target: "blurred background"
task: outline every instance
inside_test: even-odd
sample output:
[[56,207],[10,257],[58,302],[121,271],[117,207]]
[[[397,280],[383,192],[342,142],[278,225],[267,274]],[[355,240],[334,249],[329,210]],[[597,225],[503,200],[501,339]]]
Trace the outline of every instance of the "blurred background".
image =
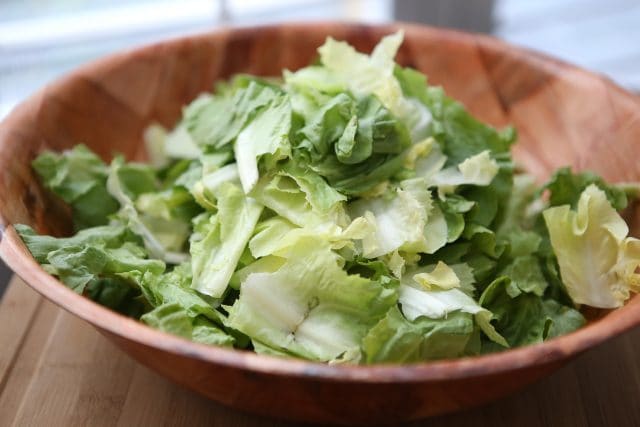
[[[633,91],[640,91],[640,0],[332,0],[0,0],[0,119],[25,97],[58,76],[84,63],[114,51],[166,38],[202,31],[224,25],[247,25],[294,20],[321,20],[334,19],[377,23],[395,20],[416,22],[493,34],[510,42],[542,51],[606,75],[621,85]],[[0,297],[11,274],[0,261]]]

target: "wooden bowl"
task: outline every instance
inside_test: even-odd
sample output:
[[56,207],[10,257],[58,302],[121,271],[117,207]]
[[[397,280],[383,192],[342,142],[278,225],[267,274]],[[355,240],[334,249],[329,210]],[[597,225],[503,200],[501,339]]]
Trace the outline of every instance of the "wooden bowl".
[[533,174],[543,178],[553,169],[564,165],[592,169],[612,181],[640,180],[640,168],[635,147],[640,140],[640,106],[638,100],[607,80],[545,56],[508,45],[489,37],[408,25],[369,26],[333,23],[313,24],[307,23],[243,29],[229,29],[165,42],[108,57],[84,67],[41,90],[14,110],[0,127],[0,225],[4,224],[0,255],[31,287],[72,313],[89,322],[131,356],[169,378],[224,404],[256,413],[297,420],[347,424],[394,423],[462,409],[504,396],[551,372],[573,356],[640,324],[640,298],[571,334],[541,344],[486,356],[401,366],[335,366],[277,358],[197,344],[150,329],[74,293],[40,268],[19,240],[11,224],[28,223],[44,233],[62,234],[70,232],[69,210],[41,188],[29,162],[43,149],[62,150],[82,141],[106,159],[116,150],[134,158],[143,156],[141,136],[146,126],[155,120],[171,127],[180,116],[181,107],[218,80],[239,72],[278,76],[283,68],[296,69],[312,61],[327,35],[349,41],[360,50],[369,51],[382,36],[404,27],[405,41],[398,56],[399,62],[427,73],[431,83],[443,85],[449,94],[465,103],[474,114],[498,127],[513,122],[521,137],[513,154]]

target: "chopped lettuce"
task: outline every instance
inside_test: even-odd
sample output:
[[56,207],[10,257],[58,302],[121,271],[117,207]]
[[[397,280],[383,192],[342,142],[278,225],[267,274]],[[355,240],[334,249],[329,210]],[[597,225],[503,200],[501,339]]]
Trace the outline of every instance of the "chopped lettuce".
[[320,60],[327,70],[333,74],[332,79],[339,81],[356,95],[373,94],[396,116],[400,118],[409,129],[414,139],[418,139],[426,134],[427,128],[431,121],[431,113],[427,107],[416,100],[404,96],[401,85],[394,74],[395,66],[394,58],[403,40],[403,32],[384,37],[374,49],[371,55],[366,55],[358,52],[347,43],[328,38],[324,45],[319,48]]
[[16,230],[38,262],[50,273],[56,275],[66,285],[77,293],[84,294],[106,306],[130,315],[139,316],[144,310],[144,301],[137,300],[141,296],[140,283],[144,274],[161,274],[166,267],[162,261],[148,258],[145,249],[139,245],[139,238],[124,226],[117,224],[112,226],[101,226],[84,229],[71,238],[59,238],[37,235],[34,230],[25,225],[16,225]]
[[373,96],[369,96],[357,99],[345,93],[341,93],[321,103],[310,111],[297,111],[304,119],[306,124],[293,135],[293,156],[299,165],[304,165],[328,181],[333,188],[345,194],[356,195],[366,193],[380,182],[390,178],[402,169],[404,152],[410,144],[410,138],[405,125],[399,121]]
[[548,208],[543,214],[553,249],[558,259],[562,280],[569,295],[575,303],[604,308],[613,308],[621,306],[629,297],[631,292],[638,292],[640,288],[640,274],[635,272],[640,263],[640,240],[628,236],[628,226],[610,203],[605,192],[591,183],[580,195],[576,210],[572,210],[569,205]]
[[[503,346],[507,346],[507,342],[496,331],[491,323],[492,313],[482,307],[468,295],[461,290],[456,288],[461,283],[451,268],[440,262],[431,272],[426,272],[427,268],[420,268],[404,274],[399,290],[399,302],[405,317],[411,321],[423,316],[433,319],[446,318],[449,313],[455,311],[460,311],[474,315],[476,323],[490,339]],[[437,289],[431,289],[434,284]]]
[[366,363],[404,363],[417,362],[447,358],[454,358],[469,354],[468,347],[474,333],[474,324],[472,315],[458,311],[450,313],[446,318],[434,319],[426,317],[419,317],[411,321],[404,316],[397,307],[393,307],[382,320],[375,325],[364,338],[362,346]]
[[339,226],[347,226],[348,219],[343,202],[346,198],[341,194],[333,189],[320,177],[311,172],[307,173],[302,169],[284,166],[281,170],[263,176],[249,195],[263,205],[289,221],[301,227],[308,226],[326,227],[334,225]]
[[187,263],[175,267],[173,270],[162,275],[146,274],[141,282],[143,292],[149,301],[155,308],[141,317],[142,321],[160,330],[187,338],[201,343],[226,346],[232,346],[235,341],[233,336],[224,331],[223,324],[225,316],[214,308],[211,300],[191,287],[192,277],[191,265]]
[[228,325],[248,335],[269,347],[319,361],[333,361],[349,353],[358,362],[360,342],[370,328],[377,323],[396,302],[396,289],[386,287],[377,281],[346,273],[342,267],[343,260],[331,250],[330,246],[324,240],[308,238],[299,240],[284,256],[286,262],[277,271],[270,273],[261,272],[249,274],[241,285],[239,298],[230,309]]
[[168,303],[155,308],[141,317],[141,321],[158,330],[189,339],[193,341],[209,345],[230,346],[234,345],[234,338],[226,333],[206,319],[201,317],[192,318],[178,303]]
[[76,230],[107,224],[109,216],[118,210],[118,202],[110,196],[105,187],[109,170],[107,165],[94,153],[83,145],[77,145],[72,149],[59,154],[51,152],[44,152],[35,159],[32,165],[44,185],[72,207],[74,225]]
[[584,326],[580,304],[615,309],[640,289],[640,240],[628,236],[629,230],[619,213],[640,193],[640,184],[609,184],[593,173],[560,168],[542,188],[512,162],[510,149],[517,136],[513,129],[498,130],[476,119],[417,70],[399,67],[393,60],[402,43],[403,33],[385,36],[370,54],[358,52],[345,42],[329,38],[318,50],[318,62],[295,71],[284,70],[281,79],[239,75],[192,100],[173,129],[151,124],[144,136],[150,164],[134,163],[116,154],[109,166],[82,144],[62,153],[42,152],[32,163],[43,184],[71,207],[76,234],[69,237],[40,236],[28,226],[16,224],[16,230],[40,265],[73,290],[159,330],[204,344],[241,348],[276,357],[294,357],[329,363],[409,363],[476,355],[542,342]]
[[605,192],[607,199],[616,211],[624,209],[628,203],[628,199],[624,189],[614,185],[609,185],[600,177],[592,172],[587,171],[574,174],[568,166],[557,170],[543,188],[549,191],[549,205],[554,206],[569,205],[573,208],[577,207],[581,193],[591,185],[595,185],[600,189]]
[[170,263],[180,263],[187,259],[187,255],[180,251],[182,244],[188,236],[189,229],[181,226],[181,222],[164,219],[160,217],[144,216],[140,215],[135,206],[134,199],[142,194],[155,190],[154,177],[147,169],[130,164],[125,164],[121,158],[117,158],[112,162],[106,185],[108,193],[119,202],[121,207],[118,216],[120,220],[127,224],[132,231],[142,238],[145,247],[152,256]]
[[236,139],[246,124],[263,108],[271,103],[278,96],[278,92],[273,87],[254,80],[248,83],[246,87],[238,87],[234,93],[227,96],[223,94],[215,95],[202,95],[190,104],[184,111],[183,124],[194,142],[204,150],[217,150],[224,149]]
[[[510,285],[510,278],[502,276],[492,282],[485,290],[480,299],[480,304],[491,312],[495,318],[495,328],[511,347],[539,343],[547,339],[568,333],[584,325],[586,320],[578,311],[571,307],[564,306],[551,299],[544,299],[533,293],[514,293],[509,291]],[[494,344],[488,343],[485,347],[485,352],[498,350]]]
[[452,190],[459,185],[468,184],[482,186],[489,185],[498,172],[499,167],[496,161],[490,157],[488,149],[478,154],[469,157],[455,167],[450,167],[442,170],[433,177],[434,184],[439,187],[444,187]]
[[144,138],[147,151],[150,163],[156,167],[163,167],[170,163],[172,159],[198,159],[202,154],[201,149],[196,145],[191,136],[186,129],[184,125],[178,125],[172,132],[167,132],[165,128],[157,124],[153,124],[145,131]]
[[375,231],[363,240],[363,255],[368,258],[374,258],[400,250],[426,250],[426,242],[424,231],[431,208],[431,201],[429,193],[425,191],[425,198],[421,200],[409,191],[398,189],[394,194],[386,195],[372,199],[361,199],[351,204],[349,211],[353,217],[363,217],[373,224]]
[[259,219],[263,206],[245,195],[237,185],[227,182],[216,188],[214,192],[217,200],[218,210],[216,214],[211,214],[202,227],[201,236],[192,235],[191,250],[193,277],[193,288],[204,294],[217,298],[222,297],[235,270],[241,255],[249,240]]
[[452,267],[441,261],[440,260],[431,272],[426,272],[414,273],[413,280],[419,284],[424,288],[428,290],[439,289],[446,290],[460,287],[461,282]]
[[261,112],[238,134],[234,149],[235,156],[237,161],[240,180],[245,193],[249,193],[257,182],[259,177],[258,164],[258,158],[265,156],[272,164],[283,158],[290,156],[291,149],[288,137],[291,127],[291,108],[289,100],[285,94],[277,97]]

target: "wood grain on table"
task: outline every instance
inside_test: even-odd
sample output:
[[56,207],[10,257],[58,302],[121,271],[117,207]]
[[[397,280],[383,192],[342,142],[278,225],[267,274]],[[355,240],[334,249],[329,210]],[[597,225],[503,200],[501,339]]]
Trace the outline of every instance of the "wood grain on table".
[[[90,326],[47,301],[15,277],[0,304],[0,426],[152,426],[156,425],[189,426],[211,425],[220,426],[259,426],[294,425],[231,410],[175,385],[127,357]],[[591,425],[630,426],[640,425],[640,408],[638,393],[640,389],[640,328],[585,354],[544,380],[516,395],[476,409],[413,423],[414,426],[424,425],[435,426],[574,426]]]

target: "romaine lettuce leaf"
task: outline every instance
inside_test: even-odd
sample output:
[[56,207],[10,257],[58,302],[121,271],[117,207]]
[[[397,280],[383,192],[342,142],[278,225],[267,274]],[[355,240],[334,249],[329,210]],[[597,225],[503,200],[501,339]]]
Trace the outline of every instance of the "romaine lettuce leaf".
[[292,162],[288,162],[282,166],[280,174],[293,179],[304,194],[307,201],[312,209],[323,215],[336,215],[339,217],[345,215],[342,213],[343,205],[341,202],[347,201],[347,197],[337,191],[328,184],[323,178],[312,171]]
[[[447,157],[448,165],[456,165],[473,156],[488,150],[495,157],[505,161],[509,156],[509,147],[515,142],[515,132],[510,127],[501,133],[472,117],[461,104],[445,97],[442,100],[442,109],[438,114],[434,113],[434,122],[438,122],[433,136],[441,144],[444,153]],[[438,102],[433,95],[430,100]]]
[[237,162],[240,180],[245,193],[249,193],[257,182],[259,177],[258,162],[261,157],[265,157],[269,164],[268,169],[273,168],[276,162],[291,155],[291,149],[289,141],[289,135],[291,128],[291,107],[288,95],[281,95],[276,97],[260,112],[245,127],[238,135],[234,148],[235,157]]
[[251,80],[246,87],[233,87],[229,93],[212,96],[208,95],[202,95],[185,108],[183,122],[193,141],[205,150],[218,150],[234,141],[245,126],[264,107],[271,103],[280,91],[273,86],[265,84],[256,80]]
[[201,316],[193,318],[180,304],[174,303],[166,303],[155,308],[141,317],[141,321],[152,327],[168,333],[186,338],[203,344],[223,346],[232,346],[234,343],[234,338],[226,333],[207,319]]
[[347,352],[357,358],[361,341],[370,328],[377,323],[396,302],[397,295],[395,289],[384,287],[379,283],[357,275],[350,275],[343,270],[342,261],[322,239],[300,239],[285,256],[287,262],[275,273],[252,273],[241,284],[239,298],[229,310],[229,326],[276,350],[283,350],[301,357],[322,361],[336,360]]
[[118,210],[118,202],[110,196],[105,187],[108,173],[108,167],[96,154],[83,145],[77,145],[72,149],[59,154],[48,151],[42,153],[33,161],[32,166],[39,176],[43,184],[72,207],[75,230],[80,230],[84,228],[107,224],[109,216]]
[[258,224],[255,234],[249,242],[249,248],[253,257],[258,258],[273,255],[279,256],[287,251],[301,239],[306,238],[320,238],[329,243],[332,249],[337,250],[348,248],[354,251],[355,247],[354,240],[363,240],[371,231],[371,225],[365,218],[357,218],[345,228],[336,226],[316,227],[299,227],[279,216],[274,216]]
[[470,185],[485,186],[489,185],[498,172],[499,167],[496,161],[490,157],[489,151],[485,150],[478,154],[471,156],[456,166],[443,169],[433,176],[433,184],[445,190],[443,192],[454,190],[456,186],[466,184]]
[[301,227],[326,227],[337,226],[344,227],[348,225],[349,219],[345,211],[342,195],[331,188],[319,177],[315,176],[313,172],[308,172],[295,168],[286,167],[261,177],[250,195],[263,205],[289,221]]
[[217,298],[223,297],[240,257],[253,233],[263,208],[260,204],[245,195],[240,187],[227,181],[216,187],[214,191],[217,201],[218,212],[207,217],[202,222],[202,229],[192,236],[190,252],[192,259],[193,281],[192,287],[202,293]]
[[448,236],[447,223],[444,215],[439,206],[433,203],[431,194],[428,190],[426,182],[423,178],[414,178],[400,182],[401,187],[377,197],[357,200],[349,204],[348,210],[352,217],[365,217],[374,227],[375,232],[364,238],[362,243],[364,257],[373,258],[389,254],[395,251],[402,251],[408,253],[433,253],[446,244]]
[[167,304],[177,304],[185,311],[188,316],[194,319],[200,315],[215,323],[222,324],[222,314],[212,307],[216,304],[216,301],[205,295],[201,294],[196,290],[191,287],[193,279],[191,266],[189,262],[175,266],[172,270],[160,275],[154,274],[145,274],[141,281],[141,286],[146,297],[152,306],[156,307]]
[[185,187],[181,186],[175,186],[163,191],[139,194],[134,203],[136,210],[144,216],[151,217],[160,218],[167,221],[180,221],[184,223],[189,224],[192,218],[203,211],[196,203],[193,197]]
[[425,105],[404,96],[401,85],[394,74],[395,65],[394,58],[403,39],[403,32],[399,32],[382,38],[370,55],[360,53],[346,43],[337,41],[329,37],[323,46],[318,49],[321,63],[332,72],[334,79],[338,80],[356,95],[371,94],[375,95],[395,116],[400,118],[410,130],[413,140],[418,140],[425,137],[428,125],[431,121],[431,114]]
[[[480,298],[480,304],[492,312],[495,318],[495,328],[506,340],[511,347],[539,343],[545,340],[574,331],[585,324],[585,319],[577,310],[560,304],[554,300],[544,299],[532,293],[520,293],[516,295],[511,295],[509,289],[513,289],[507,276],[502,276],[493,281],[485,290]],[[497,346],[487,342],[483,349],[484,352],[500,350]]]
[[171,159],[198,159],[202,154],[201,148],[195,143],[183,124],[176,126],[172,131],[168,132],[165,128],[158,124],[152,124],[145,130],[144,137],[146,150],[151,164],[156,167],[163,167],[170,163]]
[[511,193],[505,205],[501,223],[497,225],[496,234],[502,238],[508,238],[512,233],[524,229],[532,229],[535,224],[537,214],[541,213],[533,204],[535,199],[539,204],[541,201],[535,198],[537,187],[534,177],[527,174],[519,173],[513,175],[513,185]]
[[303,117],[305,124],[295,133],[293,154],[299,165],[304,165],[326,179],[333,188],[345,194],[356,195],[364,193],[383,181],[390,178],[402,169],[404,151],[411,143],[406,127],[400,122],[373,96],[366,96],[356,99],[345,92],[323,101],[316,109],[305,105],[305,111],[297,111]]
[[573,173],[569,167],[565,167],[556,170],[548,182],[544,185],[543,189],[549,190],[549,205],[554,206],[569,205],[575,209],[578,204],[580,196],[585,189],[591,185],[595,185],[604,192],[608,200],[615,210],[619,211],[625,208],[628,203],[627,196],[624,190],[615,185],[609,185],[599,176],[589,171],[585,171],[577,173]]
[[447,358],[454,358],[467,354],[466,349],[474,331],[473,315],[459,311],[451,312],[446,318],[436,319],[425,317],[419,317],[410,322],[395,305],[389,311],[385,317],[369,331],[363,340],[362,348],[365,363],[408,363]]
[[499,275],[508,277],[512,280],[506,290],[510,296],[514,297],[523,292],[532,293],[541,297],[545,292],[548,286],[548,283],[541,269],[539,259],[533,255],[525,255],[517,257],[509,264],[500,271]]
[[228,183],[232,183],[240,185],[240,179],[238,169],[236,163],[231,163],[204,174],[201,179],[194,183],[191,192],[197,203],[206,209],[215,212],[217,209],[217,191],[221,185]]
[[139,242],[138,237],[122,224],[115,224],[104,226],[99,226],[81,230],[71,237],[55,237],[37,234],[31,227],[21,224],[16,224],[14,227],[33,256],[40,264],[46,263],[47,255],[52,252],[64,247],[72,247],[101,246],[108,248],[115,248],[119,247],[126,242]]
[[412,271],[414,281],[421,285],[425,290],[444,290],[456,288],[459,288],[461,282],[453,269],[445,263],[441,261],[439,261],[431,272],[422,271],[417,273]]
[[140,239],[120,224],[84,229],[71,238],[58,238],[36,234],[29,226],[19,224],[14,227],[36,260],[50,273],[56,276],[71,289],[80,294],[85,293],[97,302],[129,315],[138,316],[143,313],[146,303],[141,297],[140,283],[143,274],[159,275],[164,271],[165,265],[161,260],[147,259],[147,252],[139,245]]
[[145,247],[151,256],[169,263],[177,264],[186,260],[188,256],[180,250],[188,235],[189,229],[182,221],[166,220],[160,217],[141,216],[136,209],[134,199],[138,196],[151,191],[155,188],[154,176],[144,168],[131,164],[125,164],[123,158],[115,158],[112,162],[107,181],[107,190],[111,196],[117,200],[121,206],[118,216],[135,233],[143,240]]
[[394,194],[370,199],[362,199],[350,204],[349,211],[352,217],[364,217],[375,226],[375,232],[365,238],[363,242],[363,255],[368,258],[375,258],[397,250],[424,249],[425,236],[424,231],[427,221],[427,217],[431,210],[431,202],[429,193],[425,192],[426,199],[420,201],[408,191],[399,188]]
[[606,193],[595,184],[591,184],[581,193],[576,210],[567,205],[547,209],[543,213],[553,248],[558,260],[561,276],[569,295],[575,303],[604,308],[613,308],[622,306],[632,292],[640,291],[640,275],[635,272],[640,263],[640,240],[628,236],[628,227],[609,201]]
[[475,202],[467,200],[459,195],[454,194],[450,194],[442,199],[438,198],[436,201],[437,205],[443,213],[446,223],[447,233],[447,243],[455,242],[461,235],[465,227],[465,223],[464,214],[470,211],[475,206]]
[[426,289],[421,283],[426,275],[433,275],[433,272],[427,272],[428,266],[405,272],[401,282],[398,299],[404,315],[408,320],[412,321],[420,317],[427,317],[433,319],[439,319],[446,318],[450,312],[460,311],[474,315],[475,320],[484,333],[493,341],[506,347],[508,342],[497,332],[491,323],[492,313],[482,307],[462,290],[455,288],[443,289]]
[[158,260],[146,259],[146,252],[140,246],[127,242],[117,248],[107,248],[96,246],[77,247],[79,246],[63,247],[47,255],[48,270],[56,275],[66,284],[78,293],[82,293],[88,283],[103,276],[117,276],[121,273],[127,273],[131,271],[138,271],[143,273],[147,271],[158,274],[164,270],[164,263]]

